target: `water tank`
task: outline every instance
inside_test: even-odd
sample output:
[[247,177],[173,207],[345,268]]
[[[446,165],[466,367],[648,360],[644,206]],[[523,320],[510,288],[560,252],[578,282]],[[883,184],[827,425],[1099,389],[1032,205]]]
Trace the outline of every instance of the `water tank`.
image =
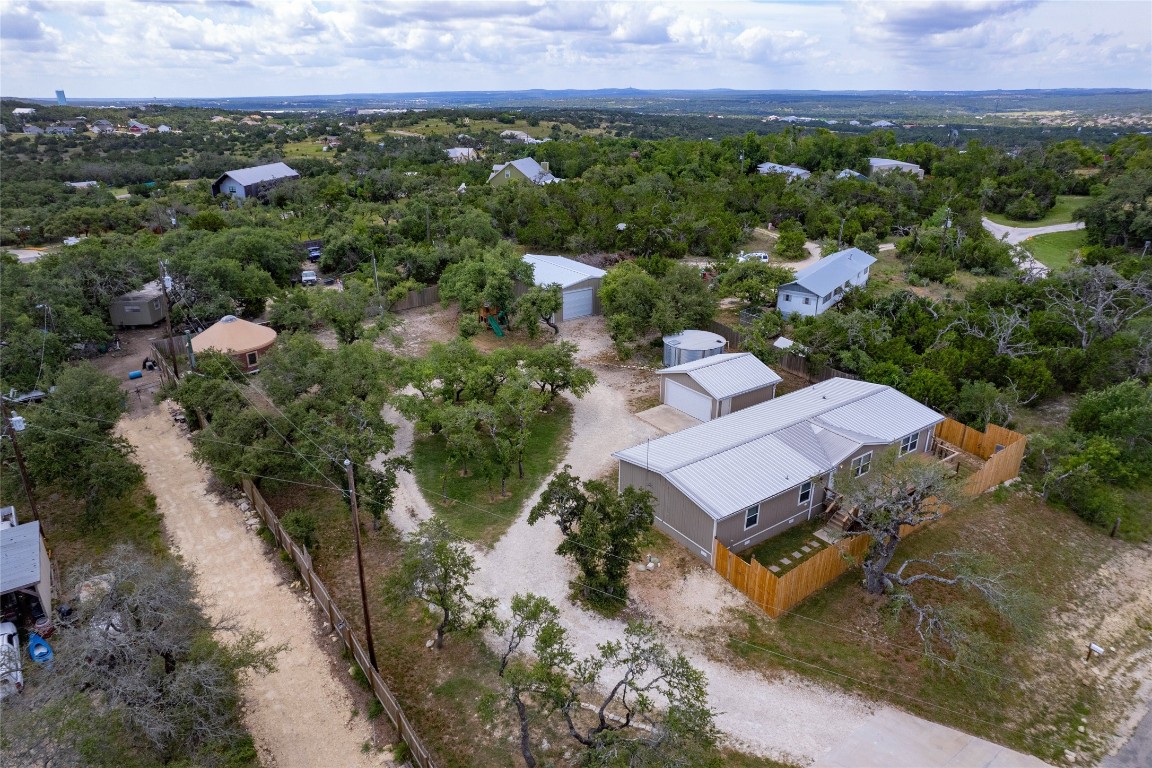
[[665,367],[669,367],[723,353],[727,342],[723,337],[711,332],[696,330],[687,330],[677,334],[670,335],[663,338],[664,346],[663,360]]

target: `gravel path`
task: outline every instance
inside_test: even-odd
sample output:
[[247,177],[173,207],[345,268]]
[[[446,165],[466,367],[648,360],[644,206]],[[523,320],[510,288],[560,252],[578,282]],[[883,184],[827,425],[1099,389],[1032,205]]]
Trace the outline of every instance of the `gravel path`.
[[189,442],[162,408],[142,417],[121,420],[118,432],[137,448],[136,458],[146,473],[148,485],[155,496],[174,550],[193,568],[207,611],[214,616],[233,610],[243,628],[261,631],[269,644],[287,643],[289,648],[277,658],[278,671],[267,675],[249,677],[244,686],[244,721],[252,735],[263,765],[284,768],[334,766],[365,768],[394,765],[384,754],[365,754],[360,747],[373,739],[369,724],[363,717],[352,717],[353,702],[333,673],[325,647],[327,639],[316,633],[313,613],[299,595],[288,589],[264,553],[262,540],[246,530],[238,508],[220,502],[206,492],[207,472],[191,460]]
[[1003,240],[1009,244],[1018,244],[1032,237],[1046,234],[1084,229],[1085,225],[1083,222],[1076,222],[1036,227],[1012,227],[999,224],[987,218],[983,218],[982,223],[985,229],[995,237]]

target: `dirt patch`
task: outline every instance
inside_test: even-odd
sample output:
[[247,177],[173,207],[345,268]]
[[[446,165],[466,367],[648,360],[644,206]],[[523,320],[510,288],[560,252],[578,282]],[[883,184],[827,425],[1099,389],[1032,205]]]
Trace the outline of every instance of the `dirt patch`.
[[393,765],[384,752],[362,751],[363,745],[384,746],[389,742],[381,721],[370,722],[352,712],[355,705],[345,686],[346,666],[330,655],[331,640],[320,632],[308,598],[288,587],[284,574],[269,560],[263,543],[246,525],[238,508],[208,494],[209,475],[190,459],[190,445],[179,427],[158,410],[145,416],[122,420],[117,430],[137,448],[137,456],[164,519],[173,549],[196,571],[196,579],[205,609],[214,617],[233,612],[243,628],[261,631],[269,644],[287,643],[288,649],[279,656],[277,672],[244,681],[244,722],[250,730],[264,765],[283,768],[331,765],[370,767]]
[[[116,378],[120,383],[121,390],[125,393],[125,401],[129,416],[139,416],[157,411],[153,396],[162,384],[159,372],[144,370],[143,362],[145,358],[152,356],[151,345],[154,341],[159,346],[163,337],[162,329],[157,327],[118,331],[120,348],[111,350],[89,360],[97,369]],[[129,373],[140,370],[141,378],[129,379]]]

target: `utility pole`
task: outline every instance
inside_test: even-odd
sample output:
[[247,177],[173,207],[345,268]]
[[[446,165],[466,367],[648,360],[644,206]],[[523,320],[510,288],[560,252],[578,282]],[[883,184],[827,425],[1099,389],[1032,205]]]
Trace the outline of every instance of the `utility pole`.
[[172,360],[174,377],[179,379],[179,370],[175,347],[172,336],[172,330],[170,314],[171,304],[169,293],[169,286],[172,279],[168,276],[166,264],[162,260],[159,262],[162,273],[161,283],[165,299],[165,319],[167,343],[169,354]]
[[[13,447],[18,469],[34,520],[39,522],[40,518],[32,484],[28,475],[23,457],[15,433],[23,430],[23,420],[18,417],[13,419],[6,403],[0,400],[0,413],[3,417],[4,423],[4,432],[11,440]],[[43,532],[43,526],[41,522],[41,529]]]
[[378,670],[373,641],[362,558],[357,496],[355,486],[354,469],[350,459],[345,459],[343,463],[346,470],[351,503],[352,518],[356,556],[368,653],[371,666],[374,670]]
[[380,288],[377,269],[377,261],[375,253],[373,251],[372,258],[372,262],[374,279],[376,290],[379,297],[380,295]]

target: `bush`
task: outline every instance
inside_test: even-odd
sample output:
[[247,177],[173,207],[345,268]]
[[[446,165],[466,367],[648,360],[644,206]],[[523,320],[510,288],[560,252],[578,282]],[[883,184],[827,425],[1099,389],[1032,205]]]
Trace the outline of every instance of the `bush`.
[[280,522],[284,529],[295,543],[311,552],[315,550],[319,543],[317,536],[318,521],[314,514],[301,510],[294,510],[284,515]]
[[935,255],[925,254],[918,257],[909,269],[909,273],[929,281],[942,282],[951,276],[956,270],[956,263],[947,257],[942,257]]

